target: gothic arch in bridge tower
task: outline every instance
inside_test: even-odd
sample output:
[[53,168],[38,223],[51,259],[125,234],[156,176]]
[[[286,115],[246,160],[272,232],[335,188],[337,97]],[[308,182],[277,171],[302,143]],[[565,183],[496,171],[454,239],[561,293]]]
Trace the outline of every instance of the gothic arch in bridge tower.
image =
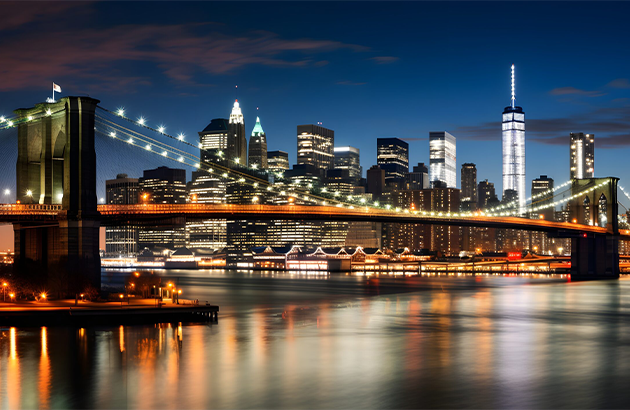
[[602,193],[598,201],[598,213],[597,211],[598,219],[598,226],[602,227],[606,227],[607,225],[608,220],[607,215],[607,201],[606,196]]
[[590,198],[586,195],[583,201],[583,216],[582,223],[586,225],[592,225],[591,216]]

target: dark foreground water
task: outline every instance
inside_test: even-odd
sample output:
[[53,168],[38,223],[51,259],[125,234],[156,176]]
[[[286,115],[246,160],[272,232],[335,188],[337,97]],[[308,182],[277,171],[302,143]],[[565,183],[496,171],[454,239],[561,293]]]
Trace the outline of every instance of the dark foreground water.
[[[221,306],[219,324],[76,328],[3,328],[0,332],[0,409],[34,408],[384,408],[630,408],[630,280],[568,284],[565,279],[510,277],[382,277],[369,279],[360,276],[267,274],[214,271],[170,271],[187,298],[206,300]],[[103,281],[115,284],[121,277],[110,273]]]

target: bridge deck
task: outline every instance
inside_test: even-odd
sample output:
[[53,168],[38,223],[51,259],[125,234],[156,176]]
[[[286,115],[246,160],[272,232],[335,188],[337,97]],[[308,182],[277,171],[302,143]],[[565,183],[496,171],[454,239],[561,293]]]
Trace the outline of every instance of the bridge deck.
[[[529,219],[517,217],[500,217],[479,215],[467,217],[457,213],[443,213],[433,212],[384,210],[365,207],[308,206],[304,205],[262,205],[252,204],[248,205],[226,204],[136,204],[132,205],[98,205],[102,226],[132,223],[157,223],[174,217],[231,219],[286,220],[332,220],[353,222],[358,221],[428,224],[461,226],[501,228],[551,232],[561,231],[604,234],[608,232],[606,228],[581,224],[549,221],[541,219]],[[65,215],[60,205],[16,204],[1,204],[0,209],[0,222],[9,223],[47,221],[53,222]],[[630,239],[630,230],[620,230],[621,239]]]

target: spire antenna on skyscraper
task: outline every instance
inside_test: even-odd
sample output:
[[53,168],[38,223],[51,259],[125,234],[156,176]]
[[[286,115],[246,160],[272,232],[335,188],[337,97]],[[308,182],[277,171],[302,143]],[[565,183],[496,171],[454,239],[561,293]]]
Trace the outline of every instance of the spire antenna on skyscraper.
[[511,66],[511,104],[512,108],[515,108],[515,66],[513,63]]

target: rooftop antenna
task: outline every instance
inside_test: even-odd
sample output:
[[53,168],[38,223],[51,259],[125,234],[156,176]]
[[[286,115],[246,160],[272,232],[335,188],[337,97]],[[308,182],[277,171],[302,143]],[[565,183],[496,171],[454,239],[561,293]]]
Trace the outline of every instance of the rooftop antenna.
[[511,106],[514,110],[515,106],[515,68],[514,64],[512,64],[511,69]]
[[235,85],[235,90],[236,90],[235,92],[236,102],[238,102],[238,85]]

